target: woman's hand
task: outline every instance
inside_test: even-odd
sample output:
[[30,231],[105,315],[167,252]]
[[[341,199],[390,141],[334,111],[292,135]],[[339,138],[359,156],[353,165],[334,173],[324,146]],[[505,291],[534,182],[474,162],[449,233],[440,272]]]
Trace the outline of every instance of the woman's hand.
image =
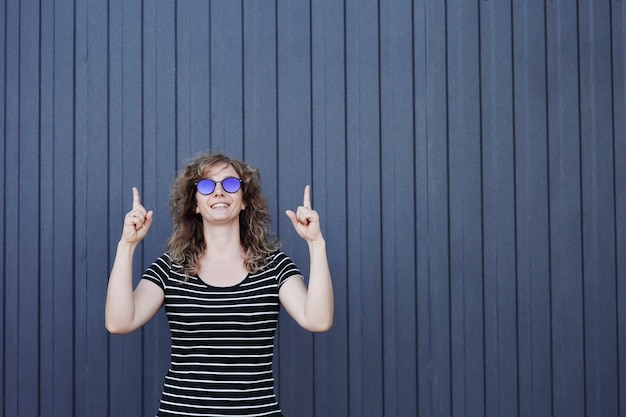
[[137,244],[145,237],[153,221],[153,211],[148,211],[141,205],[139,192],[137,188],[133,187],[133,209],[127,213],[124,220],[124,225],[122,235],[122,241],[129,244]]
[[285,211],[296,231],[308,243],[310,258],[310,267],[308,288],[303,280],[297,279],[289,279],[280,288],[279,295],[281,303],[289,314],[305,329],[315,332],[324,332],[330,329],[333,323],[334,299],[331,277],[326,252],[326,244],[321,232],[318,213],[311,208],[310,195],[310,186],[305,186],[303,206],[298,207],[296,212],[289,210]]
[[310,187],[308,184],[304,190],[303,205],[298,207],[296,212],[287,209],[286,214],[291,221],[298,235],[309,242],[312,242],[323,239],[320,227],[319,216],[317,212],[311,208],[310,193]]

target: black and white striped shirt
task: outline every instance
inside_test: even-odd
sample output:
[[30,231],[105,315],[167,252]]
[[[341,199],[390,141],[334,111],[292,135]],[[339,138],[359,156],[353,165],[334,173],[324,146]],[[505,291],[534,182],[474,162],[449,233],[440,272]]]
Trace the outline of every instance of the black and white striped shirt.
[[160,286],[165,294],[165,307],[171,332],[171,365],[165,379],[158,416],[201,416],[205,417],[230,416],[282,416],[274,394],[274,381],[272,371],[274,340],[279,310],[278,289],[288,278],[301,275],[295,264],[283,253],[279,251],[274,253],[267,265],[258,273],[249,275],[238,285],[231,287],[212,287],[196,276],[186,279],[181,266],[174,263],[167,252],[158,258],[146,271],[142,277]]

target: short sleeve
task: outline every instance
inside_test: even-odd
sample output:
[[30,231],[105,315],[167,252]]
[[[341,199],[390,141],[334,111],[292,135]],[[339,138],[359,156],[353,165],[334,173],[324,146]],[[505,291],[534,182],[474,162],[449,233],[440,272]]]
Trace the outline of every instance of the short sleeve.
[[298,277],[304,279],[301,273],[293,261],[286,255],[282,252],[278,251],[274,256],[272,263],[274,265],[275,269],[277,284],[279,288],[289,279],[293,277]]
[[164,292],[168,283],[169,279],[169,274],[171,269],[172,261],[168,253],[162,255],[150,265],[142,275],[142,279],[146,279],[154,283],[160,287]]

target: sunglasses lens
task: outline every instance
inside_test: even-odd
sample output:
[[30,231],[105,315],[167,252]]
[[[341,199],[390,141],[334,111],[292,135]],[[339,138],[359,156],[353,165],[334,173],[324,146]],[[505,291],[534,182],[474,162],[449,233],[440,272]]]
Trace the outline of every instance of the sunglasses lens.
[[225,191],[229,193],[234,193],[238,191],[241,187],[241,182],[239,179],[232,177],[228,178],[227,178],[222,181],[222,186]]
[[207,179],[201,179],[197,184],[197,191],[204,195],[208,195],[212,193],[215,189],[216,184],[213,180]]

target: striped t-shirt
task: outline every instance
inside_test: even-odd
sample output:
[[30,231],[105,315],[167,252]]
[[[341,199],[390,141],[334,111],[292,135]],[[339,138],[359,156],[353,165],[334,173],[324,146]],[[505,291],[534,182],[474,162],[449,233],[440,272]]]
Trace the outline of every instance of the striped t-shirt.
[[181,266],[174,263],[168,253],[163,254],[146,271],[142,277],[159,285],[165,293],[165,307],[171,332],[171,366],[166,375],[158,415],[162,417],[173,416],[282,416],[274,394],[274,381],[272,371],[274,340],[279,311],[278,289],[288,278],[301,275],[295,264],[283,253],[279,251],[272,255],[267,265],[258,273],[249,275],[240,283],[231,287],[212,287],[196,276],[186,279]]

